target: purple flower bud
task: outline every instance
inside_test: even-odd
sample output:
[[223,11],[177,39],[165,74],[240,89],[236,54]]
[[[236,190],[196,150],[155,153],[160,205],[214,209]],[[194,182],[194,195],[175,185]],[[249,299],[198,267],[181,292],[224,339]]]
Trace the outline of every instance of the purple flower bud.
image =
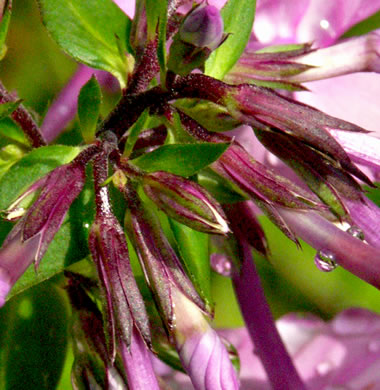
[[92,287],[95,282],[79,275],[66,272],[66,276],[70,278],[67,288],[67,290],[73,309],[73,347],[75,359],[73,365],[71,377],[74,389],[90,389],[94,388],[123,389],[127,388],[123,376],[108,358],[106,347],[106,339],[103,327],[102,315],[97,306],[89,296],[86,291]]
[[372,184],[368,177],[353,164],[347,154],[337,141],[332,137],[328,131],[330,129],[337,129],[355,132],[367,132],[364,129],[351,123],[330,116],[316,109],[284,97],[273,91],[253,85],[242,84],[235,87],[231,87],[226,93],[224,101],[231,115],[255,128],[265,131],[272,128],[276,130],[290,135],[339,162],[342,168],[351,174],[372,186]]
[[68,210],[72,203],[82,190],[85,182],[85,166],[75,161],[57,168],[33,185],[25,193],[29,195],[41,187],[41,192],[36,200],[9,234],[0,250],[0,273],[2,281],[0,304],[4,303],[5,297],[13,285],[34,260],[36,268],[61,225]]
[[[97,266],[99,277],[106,300],[107,320],[108,332],[110,339],[109,349],[111,357],[114,358],[116,351],[116,343],[119,341],[124,343],[127,348],[130,344],[133,322],[137,326],[148,344],[151,344],[150,335],[149,322],[143,300],[133,275],[129,261],[129,257],[126,240],[122,229],[116,218],[112,215],[97,215],[89,236],[89,247],[93,258]],[[117,335],[121,339],[117,340]]]
[[80,193],[85,183],[85,167],[77,163],[73,163],[59,167],[49,174],[38,198],[28,210],[22,221],[22,240],[25,241],[39,234],[40,236],[40,245],[35,257],[36,265],[37,266],[42,257],[57,231],[58,231],[71,204]]
[[207,47],[213,50],[220,44],[223,38],[223,21],[221,17],[220,12],[216,7],[203,3],[191,11],[182,24],[179,31],[181,40],[198,47]]
[[193,385],[196,390],[220,390],[225,389],[231,390],[239,388],[237,376],[234,368],[230,360],[228,352],[217,334],[209,325],[197,306],[187,299],[184,295],[177,291],[172,297],[174,305],[175,318],[174,335],[177,349],[183,365],[191,379]]
[[227,234],[229,230],[225,215],[218,202],[199,185],[191,181],[175,175],[165,172],[156,172],[143,177],[143,187],[145,192],[156,204],[161,209],[172,218],[196,230],[208,233]]
[[218,173],[236,184],[247,194],[255,200],[270,204],[277,204],[287,207],[304,209],[321,207],[316,197],[312,194],[302,189],[287,179],[277,175],[267,167],[256,161],[238,144],[232,144],[222,156],[212,166]]
[[307,64],[297,62],[298,58],[312,51],[311,44],[305,44],[294,50],[279,51],[271,52],[258,52],[248,47],[230,72],[224,78],[225,81],[232,84],[251,83],[255,83],[259,84],[264,81],[266,86],[270,86],[273,82],[273,86],[278,88],[280,84],[285,88],[293,90],[303,90],[304,88],[299,83],[297,76],[313,67]]
[[122,342],[120,349],[128,381],[129,388],[135,390],[144,390],[148,389],[153,390],[159,390],[160,388],[157,379],[153,370],[151,356],[144,342],[136,328],[133,328],[130,346],[129,348]]
[[176,290],[180,291],[199,306],[202,310],[206,311],[206,306],[199,296],[184,270],[179,259],[167,239],[162,230],[159,222],[157,216],[143,205],[132,188],[126,188],[126,193],[129,203],[129,209],[127,210],[125,220],[128,233],[135,246],[137,252],[152,291],[156,298],[162,314],[168,328],[171,329],[175,318],[173,300],[172,296]]
[[0,307],[4,305],[6,297],[17,280],[19,279],[29,266],[35,259],[38,250],[40,239],[40,234],[24,242],[22,240],[21,224],[17,224],[13,229],[0,250]]

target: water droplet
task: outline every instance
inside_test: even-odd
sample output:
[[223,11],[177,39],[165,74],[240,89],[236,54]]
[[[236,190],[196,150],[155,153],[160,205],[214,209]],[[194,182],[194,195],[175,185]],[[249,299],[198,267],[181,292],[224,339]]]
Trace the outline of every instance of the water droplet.
[[333,367],[332,363],[328,361],[324,361],[326,362],[322,362],[317,365],[316,368],[317,373],[321,376],[325,376],[332,371]]
[[83,223],[83,227],[86,229],[89,229],[90,226],[89,223]]
[[380,351],[380,340],[375,340],[371,341],[368,345],[368,350],[373,353],[378,352]]
[[324,19],[323,18],[320,22],[320,27],[325,30],[329,29],[330,25],[330,22],[328,20]]
[[362,242],[365,239],[363,231],[358,227],[356,226],[351,226],[346,232],[353,236],[354,237],[360,239]]
[[213,270],[221,275],[228,277],[232,277],[232,265],[231,261],[228,257],[228,256],[221,254],[215,253],[211,255],[210,263],[211,261],[211,266]]
[[325,251],[318,251],[315,257],[314,261],[318,269],[325,272],[329,272],[333,270],[337,267],[337,263],[335,262],[335,258],[333,254]]

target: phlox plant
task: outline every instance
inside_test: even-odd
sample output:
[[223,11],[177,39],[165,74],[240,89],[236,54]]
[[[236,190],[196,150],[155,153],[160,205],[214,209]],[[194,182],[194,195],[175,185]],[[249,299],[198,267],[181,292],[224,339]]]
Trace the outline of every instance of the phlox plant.
[[380,1],[328,2],[321,0],[203,0],[0,0],[0,262],[0,389],[186,389],[207,390],[260,389],[380,389],[379,295],[380,281],[380,193],[377,185],[380,175],[380,111],[378,107],[380,57]]

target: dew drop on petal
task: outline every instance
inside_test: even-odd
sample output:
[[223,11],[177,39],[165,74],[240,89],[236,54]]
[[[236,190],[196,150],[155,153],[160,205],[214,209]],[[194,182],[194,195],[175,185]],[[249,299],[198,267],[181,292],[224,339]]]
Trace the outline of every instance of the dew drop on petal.
[[314,261],[318,269],[324,272],[329,272],[333,270],[338,266],[336,262],[335,263],[335,258],[333,254],[329,252],[323,251],[318,251],[314,259]]
[[329,29],[330,25],[329,21],[325,19],[322,19],[320,22],[320,27],[325,30]]
[[333,369],[334,368],[331,362],[327,361],[326,361],[319,363],[316,367],[316,369],[317,373],[321,376],[325,376],[330,373]]
[[373,340],[368,344],[368,348],[369,352],[376,353],[376,352],[380,352],[380,340]]
[[232,265],[230,260],[227,255],[219,254],[212,254],[210,260],[212,269],[216,272],[223,276],[230,277],[232,276]]
[[362,242],[365,239],[363,231],[358,227],[356,226],[352,226],[347,230],[347,234],[348,233],[354,237],[360,239]]

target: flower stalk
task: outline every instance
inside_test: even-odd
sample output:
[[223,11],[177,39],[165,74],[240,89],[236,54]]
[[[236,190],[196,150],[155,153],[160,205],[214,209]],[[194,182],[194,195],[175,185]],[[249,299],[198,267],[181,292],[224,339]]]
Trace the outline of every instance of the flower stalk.
[[255,347],[254,353],[258,355],[264,367],[271,385],[274,390],[287,388],[301,390],[306,388],[299,376],[283,343],[276,327],[265,297],[253,260],[250,247],[244,238],[238,237],[239,250],[242,261],[240,271],[233,274],[232,279],[235,291],[243,317],[246,323],[250,336]]

